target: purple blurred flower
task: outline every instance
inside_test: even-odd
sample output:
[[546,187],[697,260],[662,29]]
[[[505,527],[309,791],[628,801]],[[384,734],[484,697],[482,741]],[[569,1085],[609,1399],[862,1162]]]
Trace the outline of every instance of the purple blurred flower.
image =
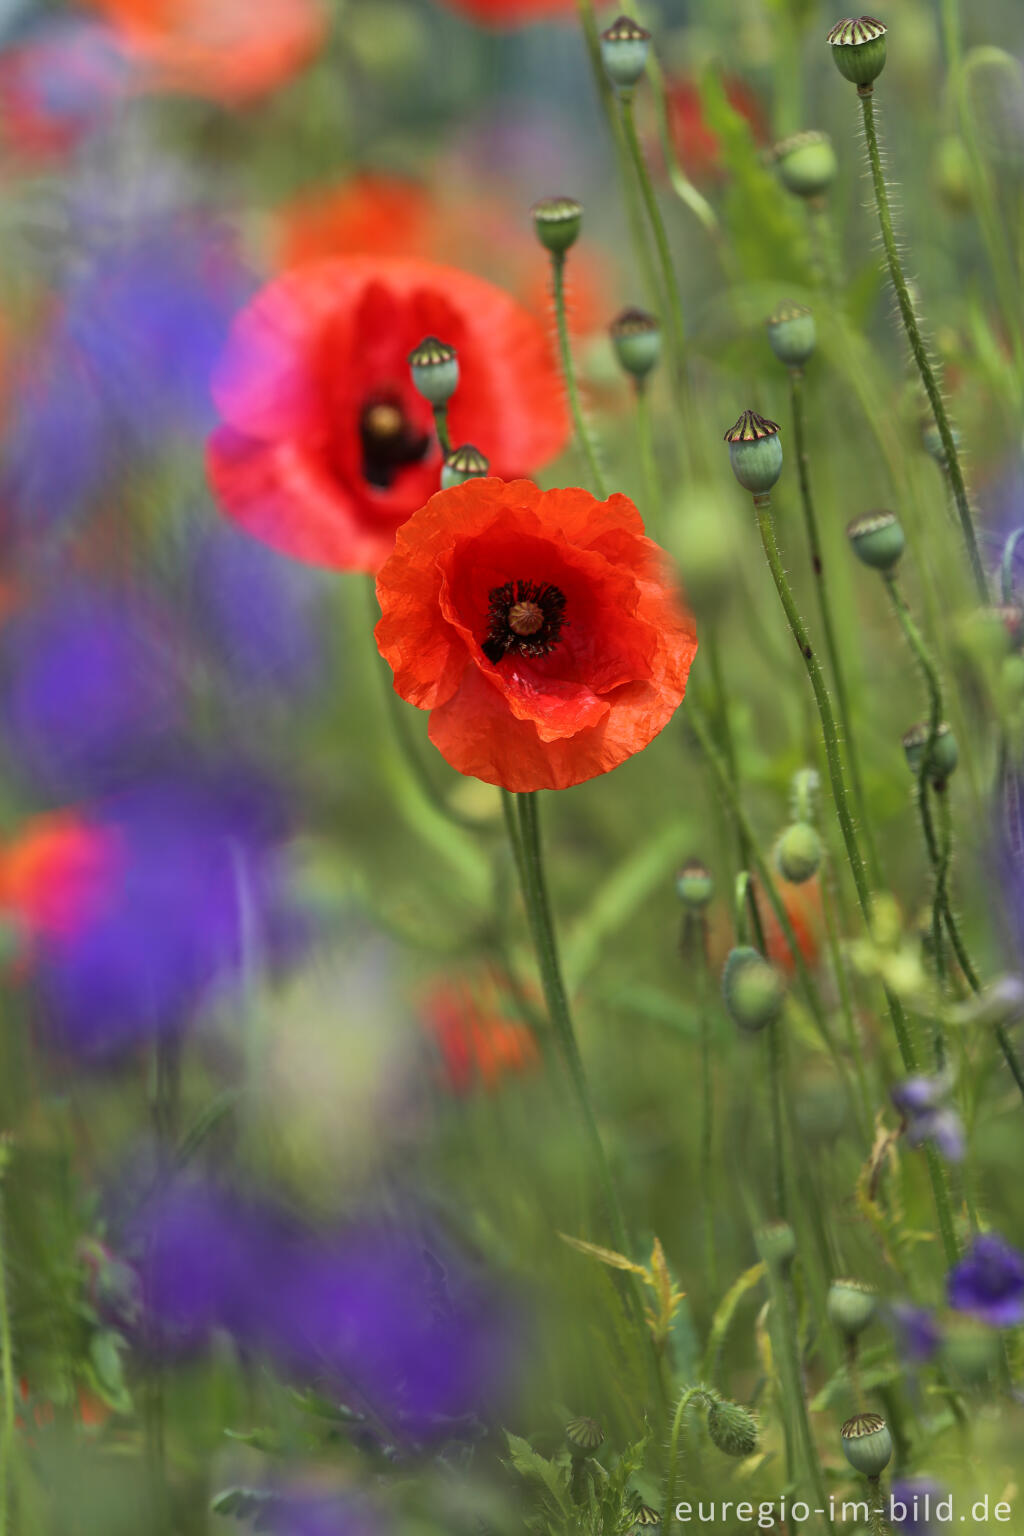
[[111,846],[113,868],[100,900],[92,902],[86,919],[66,931],[41,936],[33,956],[43,1008],[58,1039],[78,1057],[105,1057],[151,1037],[180,1031],[213,995],[241,983],[247,966],[283,958],[300,938],[304,926],[283,878],[282,846],[286,825],[279,797],[258,781],[237,770],[187,772],[148,781],[109,798],[89,811],[88,822]]
[[192,552],[189,588],[195,603],[194,615],[200,634],[235,684],[290,693],[308,690],[318,677],[324,658],[324,634],[319,601],[324,590],[319,573],[296,562],[282,560],[273,550],[251,538],[220,518],[210,523]]
[[[893,1527],[905,1536],[933,1536],[936,1532],[949,1528],[946,1519],[939,1519],[936,1512],[938,1506],[946,1497],[944,1490],[928,1477],[893,1479],[890,1494],[890,1509],[893,1513]],[[901,1509],[906,1510],[906,1519],[897,1519],[894,1515]]]
[[932,1359],[941,1341],[941,1331],[936,1318],[930,1310],[907,1303],[892,1303],[887,1309],[887,1316],[895,1336],[900,1355],[907,1361],[913,1363],[924,1363]]
[[896,1085],[891,1092],[892,1102],[904,1117],[907,1140],[914,1147],[929,1141],[933,1142],[944,1157],[951,1162],[962,1161],[965,1151],[964,1131],[959,1115],[948,1103],[952,1082],[946,1074],[932,1077],[922,1076],[912,1077]]
[[37,785],[61,794],[94,790],[134,766],[168,736],[177,720],[179,687],[174,661],[161,620],[136,597],[66,586],[39,607],[16,619],[7,629],[0,652],[0,707],[8,750],[20,770]]
[[114,103],[123,95],[129,80],[129,64],[112,30],[96,21],[62,18],[37,22],[11,41],[0,55],[0,107],[4,122],[5,138],[21,158],[65,154],[105,121]]
[[276,1536],[385,1536],[392,1528],[382,1515],[351,1495],[337,1496],[309,1493],[288,1495],[272,1501],[267,1514],[262,1517],[264,1527]]
[[989,1233],[976,1238],[967,1254],[949,1273],[947,1281],[949,1301],[954,1309],[965,1312],[994,1327],[1008,1327],[1024,1322],[1024,1256],[997,1234]]

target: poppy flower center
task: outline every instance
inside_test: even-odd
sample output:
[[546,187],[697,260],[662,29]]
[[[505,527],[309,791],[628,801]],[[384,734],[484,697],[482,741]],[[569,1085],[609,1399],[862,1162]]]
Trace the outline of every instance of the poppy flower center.
[[508,582],[491,590],[488,596],[488,622],[487,633],[482,645],[483,654],[495,665],[510,651],[526,657],[538,657],[549,653],[558,642],[565,620],[566,598],[555,585],[518,580]]
[[422,432],[409,420],[399,400],[389,395],[378,395],[368,400],[363,407],[359,422],[364,478],[371,485],[384,489],[389,489],[400,470],[423,460],[430,446],[430,435]]

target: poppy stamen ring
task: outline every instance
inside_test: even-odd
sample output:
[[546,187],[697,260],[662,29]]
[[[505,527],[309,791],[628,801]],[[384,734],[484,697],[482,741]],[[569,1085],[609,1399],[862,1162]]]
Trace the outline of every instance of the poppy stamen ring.
[[566,598],[554,584],[518,580],[507,582],[490,590],[488,597],[487,633],[482,645],[483,654],[495,665],[510,651],[526,657],[538,657],[549,653],[558,642],[565,622]]

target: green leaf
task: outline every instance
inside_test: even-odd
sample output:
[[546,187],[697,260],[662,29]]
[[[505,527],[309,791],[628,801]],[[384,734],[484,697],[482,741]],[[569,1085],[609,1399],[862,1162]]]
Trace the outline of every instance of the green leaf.
[[556,1464],[541,1456],[526,1440],[506,1432],[512,1466],[520,1475],[541,1485],[547,1496],[547,1501],[555,1513],[568,1517],[572,1507],[563,1472]]

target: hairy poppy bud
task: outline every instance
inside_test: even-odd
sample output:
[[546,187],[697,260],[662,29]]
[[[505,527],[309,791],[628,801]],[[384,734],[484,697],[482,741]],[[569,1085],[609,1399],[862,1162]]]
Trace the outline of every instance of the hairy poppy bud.
[[874,81],[883,71],[886,60],[886,25],[868,15],[852,19],[846,19],[835,24],[827,35],[827,41],[831,46],[833,60],[842,75],[865,94],[869,94]]
[[808,308],[790,303],[783,303],[765,323],[770,345],[777,358],[789,368],[801,368],[813,354],[816,343],[816,332],[813,314]]
[[844,1423],[841,1430],[842,1447],[848,1461],[855,1470],[870,1478],[879,1477],[891,1459],[893,1448],[892,1437],[884,1419],[879,1415],[871,1413],[861,1413]]
[[621,312],[611,324],[609,331],[620,367],[638,379],[642,379],[654,368],[660,357],[662,342],[662,333],[660,324],[656,317],[640,309],[628,308]]
[[[958,746],[955,736],[947,723],[941,722],[932,748],[931,779],[934,784],[941,785],[951,776],[958,764]],[[903,737],[902,742],[908,767],[915,776],[919,774],[930,732],[928,723],[922,722],[909,729]]]
[[692,910],[699,910],[707,906],[711,900],[714,892],[713,876],[701,860],[693,858],[687,860],[679,870],[676,877],[676,888],[679,898],[683,905]]
[[860,1280],[847,1278],[834,1280],[829,1288],[826,1310],[831,1323],[849,1340],[854,1339],[867,1328],[875,1314],[877,1306],[877,1293],[874,1287]]
[[459,366],[455,349],[432,336],[428,336],[410,353],[408,359],[411,369],[413,384],[422,396],[433,406],[444,406],[454,393],[459,383]]
[[447,454],[443,462],[440,479],[442,489],[447,489],[472,478],[487,477],[490,468],[488,459],[473,444],[464,444],[455,448]]
[[762,1261],[771,1269],[783,1268],[791,1263],[796,1254],[796,1239],[794,1231],[789,1223],[782,1221],[768,1223],[757,1231],[755,1237],[757,1251]]
[[901,525],[894,512],[879,510],[870,513],[850,523],[847,528],[847,535],[854,553],[867,566],[882,571],[891,571],[901,558],[905,547],[905,536]]
[[827,134],[817,131],[806,131],[787,138],[776,145],[774,150],[776,166],[781,180],[786,189],[795,195],[809,199],[821,197],[834,183],[838,170],[838,163],[831,140]]
[[756,1032],[777,1020],[782,1011],[786,996],[786,983],[783,974],[752,946],[737,946],[729,952],[722,974],[722,993],[727,1012],[739,1028],[747,1032]]
[[564,255],[575,243],[580,232],[582,217],[582,205],[575,199],[568,197],[548,197],[535,202],[531,210],[536,234],[541,244],[554,255]]
[[565,1428],[565,1436],[572,1456],[581,1458],[590,1454],[602,1444],[605,1437],[603,1430],[597,1421],[588,1417],[580,1417],[570,1421]]
[[750,410],[745,410],[731,429],[724,434],[724,439],[728,444],[733,472],[739,484],[755,495],[767,495],[780,476],[783,458],[778,425]]
[[611,82],[618,88],[628,90],[632,88],[644,73],[652,34],[626,15],[620,15],[600,36],[601,55],[605,70]]
[[798,821],[790,825],[781,835],[775,847],[775,860],[777,868],[784,879],[794,884],[801,884],[812,878],[820,867],[822,856],[822,846],[819,834],[810,822]]
[[707,1428],[713,1444],[726,1455],[737,1458],[743,1458],[752,1454],[757,1448],[758,1438],[756,1418],[746,1408],[731,1402],[713,1402],[707,1413]]

